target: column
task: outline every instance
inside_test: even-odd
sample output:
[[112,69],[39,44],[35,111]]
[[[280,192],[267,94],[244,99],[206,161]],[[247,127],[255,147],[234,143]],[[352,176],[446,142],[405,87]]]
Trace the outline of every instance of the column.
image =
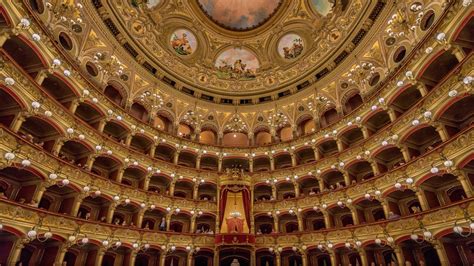
[[108,209],[106,217],[106,222],[110,224],[112,223],[112,221],[114,213],[116,206],[116,204],[115,203],[111,203]]
[[56,140],[53,146],[52,150],[52,154],[56,156],[58,156],[59,153],[61,149],[64,144],[64,140],[60,139],[56,139]]
[[277,198],[277,192],[276,185],[274,184],[272,184],[272,194],[273,200],[276,200]]
[[169,195],[172,196],[174,195],[175,185],[176,181],[174,180],[172,180],[170,184],[169,191]]
[[308,266],[308,260],[306,251],[302,251],[301,253],[302,261],[302,266]]
[[449,135],[447,131],[445,126],[444,125],[440,123],[436,123],[435,128],[438,133],[440,137],[443,142],[447,141],[449,139]]
[[388,219],[389,217],[390,210],[389,203],[387,198],[383,198],[383,200],[381,200],[381,205],[382,205],[385,217],[385,219]]
[[124,168],[120,168],[117,173],[116,181],[119,183],[121,183],[125,169]]
[[250,265],[256,265],[256,256],[255,252],[256,254],[255,250],[252,250],[251,252]]
[[343,174],[344,180],[346,186],[350,186],[351,184],[351,180],[350,176],[348,172],[344,170],[341,170]]
[[149,152],[149,156],[153,158],[154,158],[156,150],[156,144],[153,143],[150,148]]
[[138,228],[142,228],[143,219],[144,217],[144,213],[145,213],[147,209],[145,208],[140,208],[138,212],[136,223],[136,227]]
[[330,214],[325,210],[320,211],[322,212],[324,217],[325,225],[327,229],[330,228],[332,228],[332,224]]
[[252,173],[253,173],[254,168],[253,159],[254,158],[250,158],[249,161],[249,172]]
[[195,181],[197,182],[193,185],[193,200],[197,200],[198,199],[199,185],[199,181]]
[[343,143],[341,139],[337,138],[336,140],[337,146],[339,152],[342,152],[344,149]]
[[89,170],[87,171],[91,171],[96,158],[94,155],[89,155],[89,156],[86,162],[86,168]]
[[16,240],[14,245],[12,247],[12,251],[11,249],[10,255],[7,261],[7,265],[16,265],[20,258],[21,252],[24,247],[23,242],[22,244],[22,239],[17,239],[19,240]]
[[416,87],[419,91],[422,97],[423,97],[428,93],[428,89],[427,89],[425,84],[420,82],[418,82],[416,86]]
[[276,266],[280,266],[282,265],[281,262],[281,256],[279,252],[277,252],[275,253],[276,261]]
[[10,40],[10,32],[6,31],[4,32],[0,35],[0,47],[2,47],[9,38]]
[[301,213],[297,213],[297,215],[298,229],[301,233],[302,232],[304,231],[304,227],[302,215]]
[[80,104],[79,99],[74,99],[71,103],[69,107],[69,111],[73,114],[76,112],[77,108],[79,105]]
[[80,206],[81,205],[83,200],[87,195],[82,193],[76,197],[74,202],[73,205],[71,212],[71,216],[76,217],[78,213]]
[[407,146],[403,145],[401,145],[397,147],[400,149],[400,150],[402,154],[405,161],[405,162],[409,162],[411,160],[409,151]]
[[300,195],[300,189],[299,184],[295,181],[292,182],[294,186],[295,196],[297,199]]
[[254,144],[254,134],[253,132],[249,132],[248,135],[248,139],[249,143],[248,144],[249,146],[253,146]]
[[214,261],[213,266],[219,266],[219,254],[218,250],[215,250],[214,253]]
[[159,266],[165,266],[166,254],[160,254],[160,259]]
[[97,253],[96,258],[95,265],[102,265],[103,256],[105,255],[106,250],[102,249],[104,248],[99,248],[98,252]]
[[48,70],[47,70],[44,69],[39,71],[35,78],[35,82],[39,85],[41,86],[43,82],[48,75]]
[[279,233],[279,222],[278,215],[276,214],[273,215],[274,225],[274,231],[275,233]]
[[130,255],[129,265],[132,266],[136,265],[135,264],[135,260],[136,260],[137,253],[136,251],[132,251]]
[[466,195],[468,198],[473,197],[472,188],[470,181],[469,181],[467,173],[461,170],[457,176],[458,181],[460,182]]
[[146,191],[148,191],[151,178],[151,177],[153,174],[151,173],[147,175],[144,180],[143,185],[143,189]]
[[200,168],[201,163],[201,159],[202,155],[200,154],[198,154],[197,158],[196,156],[196,161],[195,168],[199,170]]
[[369,161],[371,165],[371,166],[374,176],[376,176],[380,174],[380,172],[376,161],[375,160],[371,160]]
[[332,250],[328,252],[330,256],[331,265],[337,266],[335,265],[337,265],[336,261],[337,263],[335,251]]
[[315,145],[312,146],[312,147],[314,154],[315,160],[317,161],[321,159],[321,155],[320,154],[317,146]]
[[441,265],[444,266],[448,266],[450,265],[449,260],[447,256],[446,251],[441,241],[437,240],[433,243],[433,245],[437,253],[440,260]]
[[361,126],[361,130],[363,134],[363,138],[366,139],[367,139],[371,136],[370,135],[368,128],[365,126]]
[[102,121],[101,119],[98,125],[98,131],[102,133],[104,130],[106,123],[107,125],[107,121],[106,119],[102,119]]
[[388,109],[387,107],[387,112],[389,116],[391,122],[393,123],[397,118],[395,111],[395,110],[389,107]]
[[295,152],[291,152],[290,154],[291,158],[292,167],[296,167],[297,165],[296,157],[294,153]]
[[26,119],[26,118],[21,112],[17,114],[16,115],[10,127],[11,130],[15,133],[17,133],[21,127],[23,123]]
[[43,195],[47,188],[47,185],[43,183],[42,183],[40,184],[39,184],[35,192],[33,199],[36,203],[39,203],[41,200]]
[[273,171],[275,170],[275,166],[274,159],[271,155],[270,160],[270,170]]
[[222,166],[223,158],[220,156],[219,155],[218,162],[218,172],[222,172]]
[[460,46],[456,45],[452,45],[451,48],[451,52],[456,58],[459,62],[462,62],[466,56],[463,50]]
[[130,133],[128,134],[127,135],[125,141],[125,145],[129,147],[131,143],[133,136],[133,135],[134,134]]
[[359,255],[361,259],[362,266],[368,266],[368,262],[366,252],[363,248],[360,248],[358,251]]
[[325,188],[324,181],[321,177],[317,177],[319,187],[320,191],[321,194],[323,192]]
[[[217,184],[217,197],[216,203],[217,207],[216,216],[216,222],[215,233],[218,234],[220,230],[220,194],[220,186],[221,185]],[[222,211],[224,211],[223,209]]]
[[190,233],[195,233],[196,231],[196,214],[194,214],[193,216],[192,214],[190,228]]
[[354,206],[350,206],[349,208],[351,212],[354,224],[354,225],[358,225],[360,223],[356,207]]
[[54,265],[57,266],[61,266],[63,261],[64,261],[64,258],[67,251],[67,247],[65,243],[64,243],[59,246],[57,255],[56,256]]
[[426,211],[429,210],[429,206],[423,191],[421,188],[417,188],[416,193],[416,195],[418,199],[422,209],[422,211]]
[[187,264],[185,265],[189,266],[192,266],[193,253],[191,252],[189,252],[187,256]]
[[178,149],[174,154],[173,160],[173,164],[177,165],[178,163],[180,151]]
[[393,248],[394,252],[396,256],[397,262],[398,260],[398,265],[403,265],[405,264],[405,260],[403,254],[403,253],[400,247],[397,246]]

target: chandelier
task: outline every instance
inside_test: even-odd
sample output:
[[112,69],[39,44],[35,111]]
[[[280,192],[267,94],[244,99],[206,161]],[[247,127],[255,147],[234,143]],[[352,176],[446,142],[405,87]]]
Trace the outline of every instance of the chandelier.
[[104,75],[111,76],[120,76],[122,75],[124,70],[124,66],[117,57],[113,54],[109,56],[105,53],[98,52],[94,55],[94,59],[93,61],[96,65],[99,70],[100,71],[104,73]]
[[242,216],[240,212],[238,211],[232,211],[230,214],[231,217],[234,218],[240,218]]
[[233,132],[234,134],[234,137],[236,137],[236,135],[235,133],[243,133],[247,131],[247,126],[237,113],[235,113],[231,119],[230,119],[228,124],[225,127],[225,131],[229,132]]
[[[424,15],[424,9],[422,4],[418,2],[413,3],[409,8],[404,1],[404,6],[401,7],[397,5],[398,1],[394,1],[397,9],[396,13],[393,14],[391,18],[387,23],[389,26],[386,31],[389,35],[389,36],[394,38],[401,37],[412,37],[414,42],[416,36],[414,33],[416,29],[420,24]],[[412,36],[407,36],[409,34]]]
[[348,82],[352,84],[364,85],[368,82],[369,82],[372,77],[376,72],[376,68],[372,63],[363,62],[358,64],[353,68],[349,71],[348,78],[349,78]]
[[281,111],[277,111],[275,107],[275,110],[269,115],[268,122],[269,127],[275,130],[279,130],[278,129],[286,126],[289,122],[288,117]]
[[83,9],[83,5],[79,2],[75,3],[72,1],[63,0],[61,1],[56,1],[54,4],[49,1],[45,3],[46,8],[51,12],[56,22],[65,24],[75,32],[78,33],[82,31],[82,27],[79,25],[83,22],[81,13]]
[[183,116],[183,121],[187,124],[194,127],[198,126],[198,125],[204,121],[201,114],[197,114],[196,109],[197,111],[197,102],[195,102],[193,110],[188,110]]
[[138,96],[138,101],[144,105],[145,106],[152,110],[152,113],[156,113],[158,109],[162,107],[164,104],[164,100],[160,93],[156,90],[152,92],[147,90]]

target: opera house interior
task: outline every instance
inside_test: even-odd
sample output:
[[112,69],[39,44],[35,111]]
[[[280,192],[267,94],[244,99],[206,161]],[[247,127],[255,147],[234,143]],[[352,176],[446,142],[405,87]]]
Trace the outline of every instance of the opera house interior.
[[422,266],[451,266],[474,265],[474,7],[472,0],[6,0],[0,2],[0,266]]

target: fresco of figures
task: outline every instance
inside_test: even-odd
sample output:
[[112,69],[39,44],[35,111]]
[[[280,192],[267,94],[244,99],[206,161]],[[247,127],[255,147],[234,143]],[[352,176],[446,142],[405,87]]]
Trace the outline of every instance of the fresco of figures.
[[278,44],[278,51],[280,55],[281,56],[286,59],[294,59],[301,55],[304,49],[304,41],[299,35],[291,33],[287,34],[281,38]]
[[197,42],[196,38],[193,33],[185,29],[179,29],[172,33],[170,40],[170,44],[171,46],[177,54],[183,56],[190,55],[196,51],[197,46]]
[[312,4],[316,11],[322,15],[322,16],[326,16],[331,12],[335,5],[335,0],[311,0]]
[[271,17],[280,5],[281,0],[241,0],[237,1],[233,0],[198,0],[199,3],[204,12],[215,22],[223,27],[235,30],[246,30],[254,28],[262,24]]
[[259,67],[259,62],[256,56],[252,52],[247,49],[241,48],[229,48],[220,54],[215,61],[215,65],[217,72],[218,78],[229,79],[240,79],[244,80],[255,79],[257,71]]

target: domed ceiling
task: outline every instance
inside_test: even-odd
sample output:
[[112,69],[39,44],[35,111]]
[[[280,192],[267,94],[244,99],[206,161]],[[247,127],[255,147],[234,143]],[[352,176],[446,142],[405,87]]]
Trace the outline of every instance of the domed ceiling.
[[202,9],[214,22],[223,27],[233,30],[241,31],[242,30],[249,30],[259,26],[269,19],[274,14],[282,2],[279,0],[198,0],[199,5]]
[[135,59],[157,78],[189,95],[202,99],[219,103],[232,103],[244,101],[254,103],[295,93],[309,87],[334,69],[355,47],[354,40],[360,40],[357,34],[363,29],[365,33],[371,26],[373,22],[369,17],[374,10],[381,12],[376,1],[346,0],[339,1],[329,0],[193,0],[188,1],[166,0],[150,0],[141,5],[129,0],[102,0],[99,14],[116,38]]

